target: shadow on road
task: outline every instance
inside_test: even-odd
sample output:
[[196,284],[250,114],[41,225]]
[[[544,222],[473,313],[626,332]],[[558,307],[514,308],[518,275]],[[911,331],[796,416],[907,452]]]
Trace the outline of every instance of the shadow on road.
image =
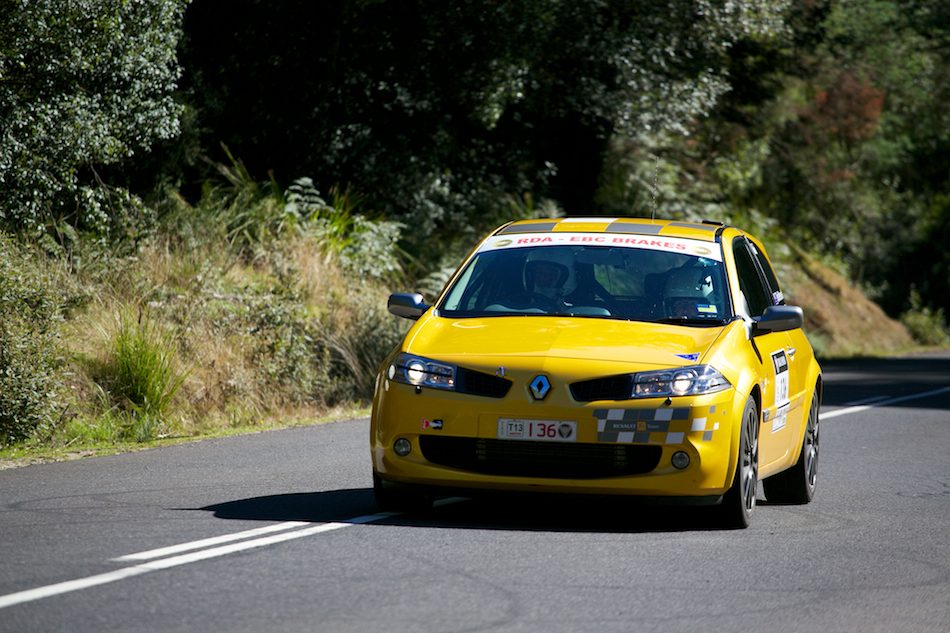
[[336,521],[377,512],[372,489],[351,489],[326,492],[293,493],[261,497],[232,501],[201,508],[214,513],[216,518],[250,520],[327,522]]
[[[856,358],[821,362],[825,386],[822,406],[847,406],[875,399],[891,399],[929,392],[950,387],[950,352],[939,352],[899,358]],[[885,405],[896,407],[950,410],[950,390],[929,397],[908,400]]]
[[[418,512],[402,514],[375,521],[375,525],[502,530],[609,533],[674,532],[722,529],[710,508],[639,505],[627,500],[616,499],[505,495],[494,495],[461,501]],[[274,521],[343,522],[354,518],[378,513],[371,489],[352,489],[338,491],[286,494],[233,501],[201,508],[213,512],[215,517],[227,519]]]

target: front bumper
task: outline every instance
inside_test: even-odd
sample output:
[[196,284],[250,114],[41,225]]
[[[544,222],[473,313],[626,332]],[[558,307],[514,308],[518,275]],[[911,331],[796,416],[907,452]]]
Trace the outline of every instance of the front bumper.
[[[738,436],[733,422],[741,419],[743,401],[732,389],[704,396],[583,403],[574,402],[564,390],[540,404],[517,394],[499,400],[429,389],[417,390],[379,377],[371,425],[371,450],[374,470],[386,485],[412,486],[451,491],[508,491],[602,495],[632,495],[650,498],[716,499],[729,488],[734,474]],[[577,428],[576,442],[497,439],[499,417],[532,420],[576,420]],[[673,467],[672,456],[679,451],[689,455],[689,464],[684,470]],[[410,453],[400,457],[392,448],[397,439],[409,441]]]

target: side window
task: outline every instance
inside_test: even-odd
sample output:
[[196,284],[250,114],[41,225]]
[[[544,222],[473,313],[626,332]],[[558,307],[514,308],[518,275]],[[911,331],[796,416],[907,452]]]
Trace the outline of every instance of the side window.
[[736,238],[733,243],[733,253],[736,264],[741,296],[741,308],[750,316],[760,316],[768,306],[772,305],[772,301],[762,282],[755,264],[743,238]]
[[754,244],[750,242],[749,246],[753,252],[759,264],[762,271],[764,272],[768,289],[773,301],[777,305],[784,305],[785,301],[783,293],[782,293],[773,269],[764,253],[759,250]]

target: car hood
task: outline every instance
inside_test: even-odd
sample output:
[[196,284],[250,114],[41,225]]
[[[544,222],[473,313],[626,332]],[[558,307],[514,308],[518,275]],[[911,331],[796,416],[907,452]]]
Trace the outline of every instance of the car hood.
[[450,319],[426,315],[416,325],[407,337],[404,349],[408,353],[462,364],[500,358],[508,359],[542,357],[659,367],[694,365],[698,363],[723,332],[724,327],[693,327],[604,319],[567,317],[499,317],[468,319]]

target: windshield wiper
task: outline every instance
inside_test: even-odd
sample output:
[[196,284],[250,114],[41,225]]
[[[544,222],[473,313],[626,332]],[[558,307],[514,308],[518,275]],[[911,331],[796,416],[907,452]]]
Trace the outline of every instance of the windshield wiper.
[[654,320],[655,323],[681,325],[718,326],[722,326],[728,321],[720,318],[718,319],[683,316],[681,317],[666,317]]

